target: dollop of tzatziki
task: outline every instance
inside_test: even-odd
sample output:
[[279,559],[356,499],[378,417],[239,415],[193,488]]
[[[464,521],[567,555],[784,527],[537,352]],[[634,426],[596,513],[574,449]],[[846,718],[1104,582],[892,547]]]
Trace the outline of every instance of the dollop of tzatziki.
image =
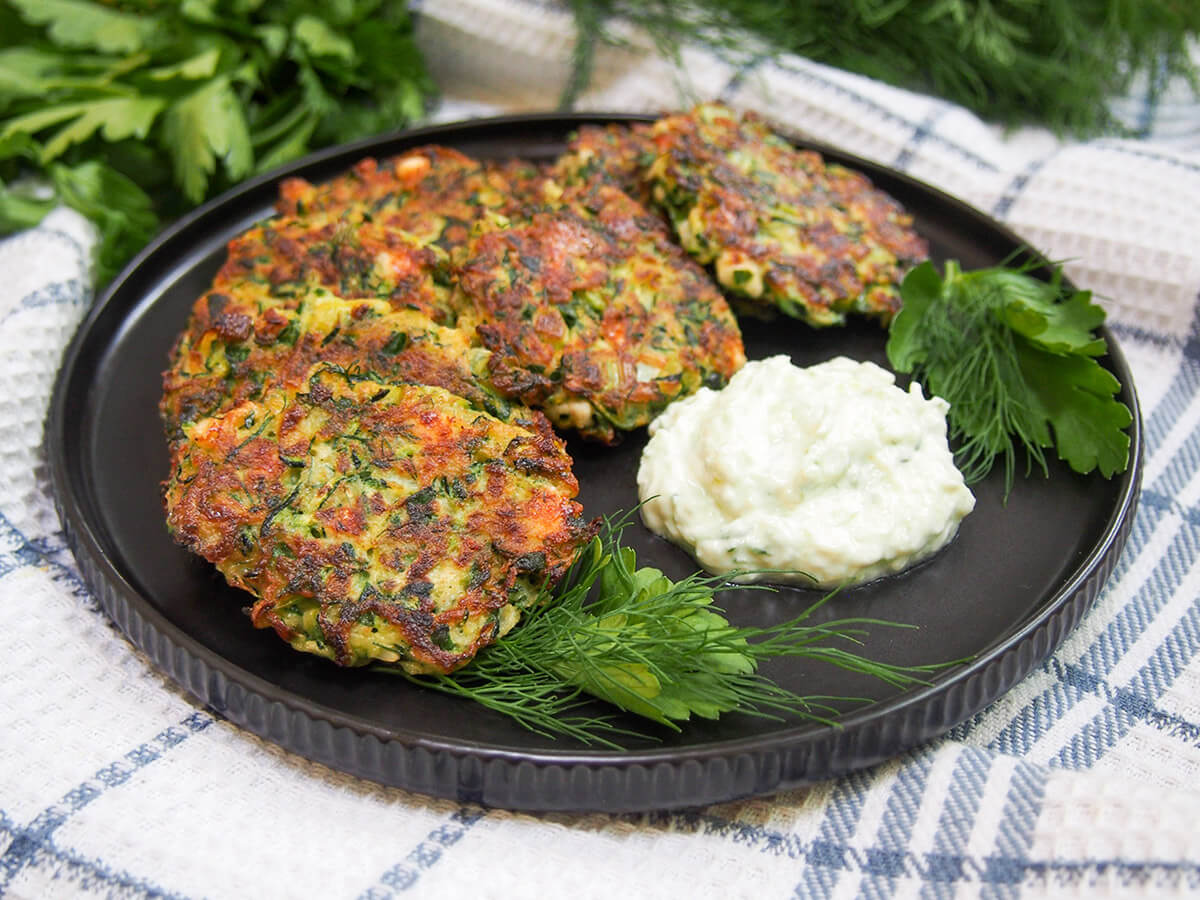
[[876,365],[840,357],[808,368],[795,367],[785,355],[746,364],[722,391],[703,390],[670,406],[648,427],[651,436],[641,458],[638,479],[642,518],[650,529],[686,548],[704,568],[716,575],[751,569],[787,570],[788,574],[744,575],[737,580],[791,581],[828,587],[866,581],[907,568],[946,545],[976,502],[947,448],[946,402],[937,396],[926,400],[918,383],[900,390],[892,373]]

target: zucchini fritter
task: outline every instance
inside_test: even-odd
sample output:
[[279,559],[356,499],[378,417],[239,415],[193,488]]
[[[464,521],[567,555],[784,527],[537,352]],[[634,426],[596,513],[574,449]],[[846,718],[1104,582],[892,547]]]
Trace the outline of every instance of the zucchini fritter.
[[559,577],[593,529],[580,518],[576,482],[561,441],[549,433],[496,419],[439,387],[386,384],[323,363],[313,368],[299,390],[276,388],[228,408],[223,414],[189,423],[165,491],[169,527],[178,540],[217,566],[231,584],[255,595],[250,617],[257,627],[272,628],[295,648],[348,665],[388,662],[411,672],[449,672],[470,660],[478,650],[511,628],[543,584]]
[[[422,147],[385,161],[364,160],[349,173],[319,187],[294,179],[283,184],[279,206],[284,222],[327,223],[308,232],[321,240],[308,240],[304,267],[275,265],[267,280],[286,286],[298,281],[318,282],[350,296],[386,296],[394,305],[404,300],[390,275],[397,253],[395,240],[383,254],[379,234],[398,231],[416,244],[404,258],[415,306],[437,320],[474,332],[491,354],[486,375],[496,392],[547,412],[557,425],[603,441],[644,424],[672,400],[704,385],[721,386],[744,361],[739,330],[726,302],[700,269],[677,248],[661,221],[604,179],[573,178],[565,184],[528,162],[480,163],[445,147]],[[335,253],[324,230],[362,231],[366,237],[345,237]],[[448,300],[441,289],[447,278],[455,286]],[[285,224],[272,230],[287,234],[298,226]],[[256,263],[240,267],[258,274],[263,266]],[[418,251],[441,255],[417,260]]]
[[418,240],[398,229],[384,227],[374,222],[318,215],[311,217],[280,216],[267,220],[229,241],[226,260],[212,284],[215,291],[275,298],[282,305],[292,306],[316,286],[348,299],[375,298],[386,300],[395,308],[418,310],[441,324],[453,324],[454,314],[450,304],[449,256],[438,247],[419,244]]
[[319,288],[308,289],[283,306],[277,299],[244,286],[228,293],[214,290],[201,297],[194,306],[188,328],[180,335],[165,377],[160,409],[170,441],[179,440],[183,427],[199,418],[215,415],[247,400],[257,400],[274,387],[297,388],[313,363],[328,362],[390,382],[408,382],[438,386],[467,399],[477,408],[508,422],[514,417],[529,421],[540,430],[550,430],[543,417],[504,398],[487,383],[487,350],[476,345],[467,332],[438,325],[418,310],[394,309],[388,300],[346,300]]
[[553,175],[567,185],[589,182],[597,178],[609,181],[646,207],[653,210],[653,196],[646,175],[655,158],[655,145],[652,138],[650,123],[633,123],[629,125],[613,124],[603,126],[583,125],[570,139],[565,153],[557,160],[552,170]]
[[928,246],[912,229],[912,219],[894,200],[872,186],[867,177],[823,160],[817,153],[797,150],[751,114],[743,118],[718,103],[700,104],[689,114],[664,117],[652,126],[657,155],[649,171],[656,201],[667,210],[681,243],[700,262],[713,264],[718,281],[730,292],[760,304],[772,305],[817,327],[842,323],[851,311],[889,322],[900,305],[898,285],[908,268],[927,257]]
[[740,331],[726,301],[704,272],[672,242],[664,224],[614,185],[598,180],[566,189],[558,200],[516,217],[493,217],[480,225],[467,246],[456,276],[463,298],[459,315],[460,327],[473,327],[491,354],[487,364],[491,382],[503,394],[544,411],[557,426],[574,428],[590,438],[611,443],[620,432],[646,424],[671,401],[705,386],[720,388],[745,361]]
[[521,207],[530,191],[536,194],[541,175],[537,166],[517,160],[505,163],[481,162],[449,148],[432,145],[413,149],[395,157],[381,161],[370,158],[360,161],[348,173],[317,186],[298,178],[287,179],[280,185],[279,214],[323,221],[372,222],[387,229],[402,231],[423,247],[436,247],[449,254],[467,242],[472,225],[488,212],[506,213]]

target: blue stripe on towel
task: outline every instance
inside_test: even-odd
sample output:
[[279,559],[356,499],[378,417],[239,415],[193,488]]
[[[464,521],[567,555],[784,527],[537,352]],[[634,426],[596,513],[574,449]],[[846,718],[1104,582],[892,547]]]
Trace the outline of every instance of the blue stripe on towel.
[[[1191,526],[1184,523],[1172,538],[1163,557],[1156,562],[1145,584],[1138,587],[1131,600],[1117,613],[1079,658],[1080,669],[1103,678],[1145,631],[1176,590],[1197,555],[1196,539]],[[1164,497],[1176,498],[1200,456],[1200,428],[1193,431],[1154,483],[1146,487],[1122,561],[1123,573],[1146,546],[1152,534],[1176,508],[1162,501]],[[1028,752],[1049,728],[1062,718],[1087,692],[1059,680],[1026,703],[988,745],[994,749],[1020,755]],[[1144,420],[1148,457],[1161,445],[1181,414],[1194,402],[1200,382],[1200,366],[1185,362],[1152,412]],[[1195,312],[1184,356],[1189,360],[1200,351],[1197,339],[1200,317]],[[955,731],[955,737],[966,737],[990,714],[986,712]]]
[[[1058,763],[1074,768],[1088,768],[1126,736],[1133,726],[1148,719],[1151,712],[1158,712],[1153,704],[1174,682],[1200,649],[1200,605],[1193,603],[1131,680],[1132,690],[1118,696],[1127,701],[1110,703],[1068,742],[1059,753]],[[1188,739],[1196,726],[1185,721],[1183,730],[1166,731]],[[1138,703],[1128,702],[1130,698],[1140,699]]]
[[[49,875],[61,889],[58,896],[67,896],[68,887],[110,897],[120,897],[129,900],[140,898],[159,900],[187,900],[183,895],[170,892],[162,887],[139,878],[126,871],[118,870],[98,859],[86,857],[75,852],[58,848],[52,840],[48,840],[37,849],[34,866],[40,867],[47,864],[53,868]],[[16,840],[21,831],[4,813],[0,811],[0,844],[5,839]],[[6,890],[0,886],[0,896],[5,896]]]
[[381,875],[377,884],[369,888],[360,895],[360,900],[384,900],[413,888],[423,875],[443,859],[445,850],[458,842],[488,812],[481,808],[464,806],[456,810],[444,823],[433,830],[398,862]]
[[[1200,862],[1148,859],[1039,860],[1030,857],[1029,851],[1051,769],[1018,761],[1011,778],[1005,811],[1008,822],[998,829],[994,851],[983,858],[966,852],[993,759],[986,751],[965,748],[960,759],[935,840],[937,852],[918,855],[907,849],[889,861],[889,869],[905,871],[907,879],[922,878],[923,897],[952,897],[958,884],[980,884],[993,896],[1013,896],[1018,886],[1032,878],[1053,878],[1060,883],[1078,883],[1101,876],[1111,876],[1123,885],[1163,884],[1200,886]],[[795,887],[794,897],[831,897],[834,888],[807,877],[812,869],[826,868],[851,877],[878,874],[878,862],[845,841],[830,841],[828,832],[806,844],[793,834],[698,811],[619,816],[620,821],[643,827],[655,827],[670,833],[720,837],[761,854],[804,862],[806,879]]]
[[15,829],[11,842],[0,859],[0,895],[4,892],[21,870],[31,863],[48,844],[54,832],[74,815],[106,792],[125,783],[134,772],[148,765],[193,735],[207,728],[215,720],[205,713],[194,712],[178,724],[168,727],[153,738],[130,751],[120,759],[100,769],[90,778],[66,793],[59,802],[41,812],[26,826]]
[[1012,898],[1017,896],[1030,864],[1028,853],[1044,797],[1045,786],[1049,772],[1047,768],[1018,761],[1013,772],[1008,793],[998,826],[994,852],[985,859],[980,878],[985,883],[980,896],[987,898]]
[[1195,174],[1200,174],[1200,164],[1185,155],[1176,155],[1166,152],[1159,152],[1144,146],[1135,145],[1127,142],[1118,142],[1111,139],[1101,139],[1088,144],[1091,148],[1124,155],[1136,157],[1163,164]]
[[932,110],[916,127],[909,139],[898,154],[892,163],[892,167],[901,170],[906,170],[913,158],[918,148],[930,138],[936,125],[953,107],[944,104]]
[[1128,688],[1114,688],[1105,681],[1084,672],[1076,666],[1065,664],[1053,658],[1049,663],[1051,670],[1065,682],[1072,683],[1103,697],[1113,706],[1124,711],[1140,722],[1151,725],[1160,731],[1190,744],[1200,741],[1200,724],[1178,715],[1160,710],[1148,694]]
[[11,549],[0,552],[0,578],[21,568],[36,566],[44,567],[51,571],[51,577],[65,586],[86,608],[99,612],[100,606],[88,589],[78,572],[73,568],[74,558],[66,555],[67,563],[57,561],[65,550],[65,539],[61,546],[40,546],[38,542],[31,541],[10,522],[7,517],[0,513],[0,542],[8,544]]
[[864,856],[864,869],[868,876],[861,887],[861,895],[872,899],[885,900],[893,895],[899,878],[912,875],[915,871],[912,866],[916,859],[909,846],[913,835],[913,828],[921,807],[929,775],[934,762],[934,754],[920,751],[909,758],[898,772],[875,838],[874,846],[866,850]]
[[[723,103],[729,103],[734,93],[741,88],[747,76],[771,58],[769,54],[760,53],[753,56],[737,65],[735,72],[718,94],[718,100]],[[713,48],[714,53],[718,48]]]
[[[899,114],[890,106],[871,96],[854,90],[844,84],[822,76],[812,70],[789,64],[784,59],[774,59],[772,65],[785,73],[810,81],[863,107],[878,119],[893,122],[917,130],[920,123]],[[998,171],[997,166],[969,149],[937,133],[930,133],[927,138],[928,142],[950,150],[962,159],[971,163],[979,169],[991,172]]]
[[877,769],[849,774],[837,783],[826,804],[824,817],[817,836],[806,849],[805,858],[808,864],[802,882],[795,887],[795,897],[827,897],[831,895],[843,870],[857,868],[860,861],[849,842],[856,831],[868,790],[877,779]]
[[84,283],[76,278],[65,281],[50,283],[24,296],[18,303],[14,304],[0,315],[0,325],[6,324],[8,320],[28,311],[41,309],[52,306],[67,306],[71,305],[86,306],[90,298],[90,291]]
[[[1160,608],[1178,587],[1182,577],[1175,561],[1184,551],[1177,546],[1181,541],[1192,544],[1182,529],[1168,548],[1164,558],[1157,561],[1144,584],[1139,587],[1133,596],[1094,639],[1092,643],[1081,656],[1077,665],[1082,671],[1103,677],[1149,625]],[[1007,724],[987,745],[991,749],[1008,754],[1021,755],[1028,753],[1044,734],[1065,716],[1079,700],[1091,696],[1092,692],[1079,682],[1057,680],[1019,709]],[[1148,535],[1165,514],[1152,504],[1145,504],[1134,524],[1136,530]],[[1126,555],[1145,545],[1145,535],[1136,544],[1131,540]]]
[[1032,161],[1019,173],[1012,178],[993,207],[992,212],[993,217],[1002,219],[1010,212],[1012,207],[1036,174],[1047,162],[1048,158],[1040,158]]
[[[996,733],[987,746],[992,750],[1013,755],[1024,755],[1046,730],[1054,725],[1082,694],[1076,685],[1056,681],[1028,701],[1012,715],[1007,725]],[[1131,535],[1120,564],[1123,569],[1130,565],[1138,550],[1143,547],[1164,513],[1143,499],[1142,508],[1132,524]],[[1127,641],[1131,625],[1125,620],[1141,615],[1142,605],[1132,601],[1106,626],[1105,632],[1113,632],[1113,643]],[[951,736],[958,740],[967,740],[977,727],[995,713],[994,707],[974,717],[954,730]],[[1140,593],[1155,596],[1155,591],[1170,590],[1161,580],[1163,573],[1155,569],[1147,585],[1142,586]],[[1107,644],[1102,633],[1098,640],[1101,645]],[[1114,573],[1113,585],[1119,577]],[[1144,623],[1132,627],[1142,628]]]
[[925,881],[921,894],[922,900],[942,900],[953,896],[955,883],[965,878],[966,851],[982,800],[984,790],[992,763],[992,755],[975,748],[965,746],[959,754],[934,837],[933,851],[925,854],[922,874]]
[[1183,342],[1178,337],[1151,330],[1123,321],[1110,321],[1106,325],[1121,340],[1122,344],[1138,343],[1151,346],[1158,350],[1165,350],[1173,346],[1182,346]]

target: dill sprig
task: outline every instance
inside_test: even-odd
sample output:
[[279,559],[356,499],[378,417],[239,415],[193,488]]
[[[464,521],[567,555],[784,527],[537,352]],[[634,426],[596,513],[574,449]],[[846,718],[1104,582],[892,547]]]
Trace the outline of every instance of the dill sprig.
[[691,41],[744,53],[749,42],[760,42],[770,53],[789,52],[902,87],[935,94],[972,109],[986,119],[1010,125],[1034,123],[1081,136],[1120,129],[1107,102],[1127,91],[1135,74],[1148,71],[1151,93],[1160,88],[1165,75],[1184,75],[1196,85],[1198,71],[1189,53],[1188,41],[1200,35],[1200,4],[1166,0],[811,0],[797,4],[767,0],[572,0],[578,34],[570,94],[587,85],[596,41],[613,40],[603,26],[608,17],[621,17],[645,29],[664,55],[678,59],[681,46]]
[[895,370],[912,374],[928,392],[946,399],[951,436],[957,443],[956,462],[969,483],[984,479],[998,459],[1003,463],[1006,495],[1011,488],[1020,451],[1025,452],[1027,473],[1036,468],[1047,474],[1046,450],[1052,448],[1076,472],[1084,474],[1097,470],[1106,478],[1125,470],[1129,462],[1131,411],[1116,398],[1121,386],[1116,377],[1099,363],[1108,346],[1096,331],[1106,319],[1103,309],[1092,302],[1090,292],[1074,290],[1065,284],[1060,266],[1054,266],[1050,280],[1035,278],[1030,265],[964,271],[956,260],[948,260],[941,276],[929,261],[909,272],[901,287],[903,306],[890,327],[886,354]]
[[[712,720],[727,712],[832,723],[840,713],[834,703],[863,703],[865,698],[797,695],[757,671],[760,663],[773,658],[799,657],[866,674],[899,688],[923,682],[923,676],[942,666],[897,666],[868,659],[837,643],[860,644],[868,626],[909,627],[870,618],[846,618],[814,625],[808,621],[828,596],[786,622],[761,628],[731,625],[713,596],[728,585],[726,578],[697,573],[675,582],[653,567],[637,567],[634,550],[620,544],[629,516],[606,520],[599,535],[581,550],[556,589],[544,588],[538,604],[514,630],[480,652],[468,667],[446,676],[406,676],[417,684],[475,702],[510,717],[533,732],[619,749],[621,737],[654,738],[615,713],[595,712],[589,696],[678,732],[693,715]],[[755,585],[738,589],[772,590],[769,586]]]

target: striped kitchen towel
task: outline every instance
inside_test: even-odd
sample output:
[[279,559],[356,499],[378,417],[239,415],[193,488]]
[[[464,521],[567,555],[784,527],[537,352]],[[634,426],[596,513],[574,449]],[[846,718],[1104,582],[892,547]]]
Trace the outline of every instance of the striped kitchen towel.
[[[520,814],[430,799],[369,783],[298,758],[231,725],[193,702],[125,641],[84,589],[51,505],[41,445],[42,421],[61,351],[89,304],[90,227],[68,210],[0,243],[0,579],[5,638],[0,681],[0,897],[192,897],[601,896],[870,897],[1160,896],[1200,891],[1200,387],[1200,115],[1185,93],[1157,111],[1126,100],[1123,112],[1162,140],[1065,142],[1032,130],[1006,136],[962,109],[794,58],[731,60],[697,47],[684,51],[682,71],[659,58],[645,38],[631,31],[624,46],[603,48],[580,108],[643,111],[681,106],[706,96],[758,111],[779,127],[906,171],[1005,221],[1100,297],[1135,376],[1146,420],[1145,488],[1127,547],[1096,605],[1058,651],[1008,695],[937,742],[870,770],[801,790],[685,812],[622,816]],[[573,34],[567,10],[538,0],[457,0],[420,5],[419,37],[446,97],[438,119],[552,107],[565,79]]]

